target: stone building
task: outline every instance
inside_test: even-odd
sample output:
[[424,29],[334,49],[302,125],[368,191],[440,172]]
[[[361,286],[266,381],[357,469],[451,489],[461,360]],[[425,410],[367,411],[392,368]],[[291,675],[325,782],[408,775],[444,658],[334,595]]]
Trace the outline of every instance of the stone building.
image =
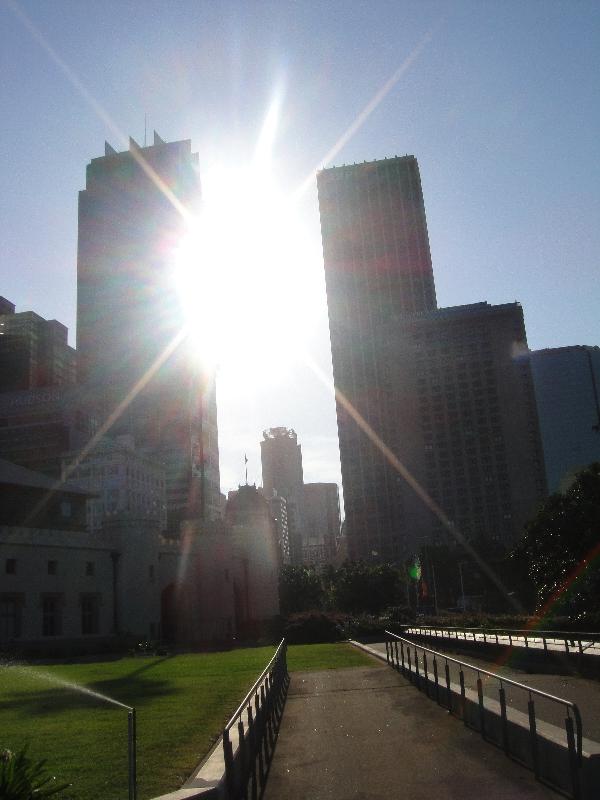
[[122,435],[113,440],[106,436],[96,441],[91,449],[83,455],[79,451],[62,456],[62,479],[88,489],[97,496],[87,503],[87,530],[92,533],[99,531],[110,519],[129,520],[138,522],[151,521],[161,532],[166,529],[166,505],[165,472],[161,465],[154,460],[136,451],[132,435]]

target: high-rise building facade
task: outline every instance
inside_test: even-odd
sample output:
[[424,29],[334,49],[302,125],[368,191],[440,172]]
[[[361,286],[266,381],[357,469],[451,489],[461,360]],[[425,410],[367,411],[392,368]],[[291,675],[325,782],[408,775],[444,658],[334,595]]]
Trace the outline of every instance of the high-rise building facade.
[[[438,310],[418,163],[412,155],[322,171],[317,175],[335,388],[338,392],[337,413],[349,557],[395,561],[416,553],[422,543],[442,540],[456,529],[468,538],[490,537],[507,541],[514,539],[545,488],[529,363],[517,357],[527,349],[522,312],[517,304],[495,307],[483,304]],[[432,510],[429,495],[441,510],[446,522]]]
[[61,386],[0,393],[0,457],[35,471],[39,471],[56,479],[60,479],[62,457],[67,451],[83,449],[96,433],[98,426],[90,399],[77,387]]
[[548,488],[551,493],[564,488],[564,482],[571,480],[575,472],[600,459],[600,348],[588,346],[569,346],[532,351],[530,357],[543,447]]
[[261,455],[263,491],[266,498],[272,498],[275,494],[286,499],[290,558],[292,565],[301,563],[302,534],[303,524],[302,508],[303,500],[303,472],[301,447],[298,443],[296,431],[283,427],[276,427],[264,431],[261,443]]
[[75,381],[75,350],[68,345],[68,329],[57,320],[46,320],[33,311],[15,312],[14,304],[0,296],[0,392],[4,392],[73,385]]
[[543,460],[522,308],[518,303],[491,305],[484,302],[406,316],[400,323],[390,327],[390,370],[383,380],[383,392],[400,400],[396,417],[385,429],[385,440],[452,524],[452,532],[438,516],[401,481],[406,525],[414,538],[414,551],[423,543],[448,543],[456,530],[468,540],[484,540],[508,544],[515,540],[545,493]]
[[340,535],[341,522],[338,484],[332,483],[305,483],[303,490],[303,509],[304,523],[302,545],[302,562],[306,564],[323,565],[333,563],[336,550],[336,543]]
[[[198,354],[192,353],[182,331],[185,325],[174,276],[174,257],[186,230],[186,216],[198,209],[200,190],[197,154],[192,154],[190,140],[166,143],[155,134],[153,146],[141,147],[131,139],[129,151],[117,152],[107,144],[104,157],[94,158],[87,167],[86,188],[80,192],[77,279],[77,329],[78,381],[97,388],[103,403],[102,413],[109,417],[121,403],[125,406],[114,423],[113,432],[133,434],[136,449],[158,460],[165,468],[167,489],[167,522],[169,531],[176,536],[185,520],[215,517],[219,514],[219,474],[215,393],[213,381],[202,373]],[[133,389],[134,399],[126,400]]]

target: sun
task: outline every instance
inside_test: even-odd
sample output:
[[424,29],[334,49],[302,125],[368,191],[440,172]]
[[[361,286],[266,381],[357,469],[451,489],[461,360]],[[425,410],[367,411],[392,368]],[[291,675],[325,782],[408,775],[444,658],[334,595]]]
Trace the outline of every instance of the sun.
[[[187,230],[174,255],[173,270],[187,331],[194,350],[204,363],[223,371],[235,370],[239,380],[277,381],[277,363],[297,352],[311,323],[311,282],[308,261],[311,257],[295,199],[283,191],[275,179],[263,135],[259,141],[255,158],[247,165],[235,168],[217,163],[202,173],[202,201],[200,214],[187,222]],[[272,124],[268,114],[265,127]]]

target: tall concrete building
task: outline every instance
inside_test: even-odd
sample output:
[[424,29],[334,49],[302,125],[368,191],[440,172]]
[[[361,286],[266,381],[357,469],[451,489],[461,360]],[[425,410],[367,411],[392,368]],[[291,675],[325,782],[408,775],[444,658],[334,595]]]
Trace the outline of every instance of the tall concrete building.
[[296,431],[282,427],[276,427],[264,431],[261,443],[261,456],[263,487],[264,496],[269,499],[276,495],[285,498],[287,507],[287,518],[290,560],[292,564],[301,564],[303,518],[302,514],[303,496],[303,472],[301,447],[298,443]]
[[0,392],[4,392],[73,385],[75,381],[75,350],[68,345],[68,328],[56,320],[47,320],[32,311],[15,312],[15,304],[0,296]]
[[[317,176],[335,387],[338,391],[337,412],[349,557],[395,561],[413,555],[425,542],[442,541],[456,529],[469,538],[490,537],[508,542],[518,536],[520,527],[545,491],[534,398],[528,361],[518,357],[527,350],[522,311],[518,304],[494,307],[484,303],[438,310],[418,163],[412,155],[321,171]],[[444,525],[411,483],[413,478],[438,505],[451,524]],[[386,453],[376,442],[384,442]]]
[[336,551],[336,543],[340,535],[341,522],[338,484],[332,483],[306,483],[303,489],[303,508],[304,522],[302,552],[302,563],[318,565],[332,564]]
[[132,401],[127,401],[113,427],[113,432],[132,434],[137,449],[160,461],[165,469],[167,489],[167,523],[171,534],[177,535],[185,521],[217,517],[220,509],[215,383],[201,371],[198,355],[191,352],[187,341],[179,336],[185,324],[174,278],[173,259],[184,232],[186,211],[196,211],[201,197],[197,155],[192,153],[190,140],[166,143],[155,134],[152,146],[141,147],[131,138],[129,151],[117,152],[107,143],[104,156],[93,159],[87,167],[86,188],[79,194],[79,226],[77,276],[77,329],[78,381],[97,390],[105,417],[114,412],[141,380],[143,387]]
[[595,461],[600,461],[600,348],[588,346],[569,346],[557,348],[532,351],[530,355],[544,455],[548,488],[550,492],[558,491],[572,478],[575,472]]
[[71,386],[50,387],[0,393],[0,457],[27,468],[60,479],[62,456],[69,451],[79,451],[88,444],[98,429],[98,423],[91,400],[80,388]]

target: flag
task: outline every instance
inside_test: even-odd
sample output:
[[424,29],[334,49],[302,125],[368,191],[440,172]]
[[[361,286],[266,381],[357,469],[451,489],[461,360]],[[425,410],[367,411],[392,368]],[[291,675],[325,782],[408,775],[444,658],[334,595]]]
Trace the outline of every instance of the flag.
[[421,580],[421,568],[420,559],[417,557],[409,568],[409,575],[412,579],[417,580]]

